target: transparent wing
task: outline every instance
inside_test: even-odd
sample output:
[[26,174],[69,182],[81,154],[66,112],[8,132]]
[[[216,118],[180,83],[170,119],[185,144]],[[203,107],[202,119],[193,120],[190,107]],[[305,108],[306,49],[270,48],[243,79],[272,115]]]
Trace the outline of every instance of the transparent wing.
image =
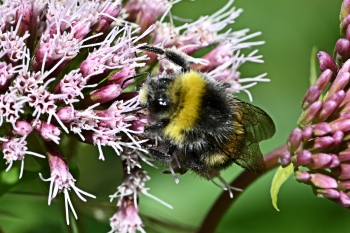
[[251,137],[254,137],[258,142],[271,138],[275,133],[275,126],[273,121],[269,115],[264,111],[258,107],[255,106],[251,104],[235,99],[235,103],[238,107],[242,113],[245,128],[247,132],[251,132],[252,133]]
[[236,155],[233,156],[235,160],[235,163],[242,167],[243,168],[251,172],[258,174],[264,173],[266,169],[266,166],[264,160],[263,155],[260,150],[260,148],[258,142],[251,132],[247,132],[246,135],[244,144],[242,148],[241,152]]
[[257,173],[262,173],[266,171],[266,166],[259,146],[259,142],[267,139],[272,137],[275,133],[275,126],[273,121],[267,113],[261,109],[255,106],[245,102],[238,100],[234,103],[238,106],[239,111],[241,111],[242,119],[244,127],[245,141],[241,153],[235,156],[237,164],[246,169],[252,172]]
[[227,156],[233,158],[234,162],[248,171],[259,174],[265,172],[266,168],[263,156],[260,150],[259,143],[261,141],[272,137],[275,132],[275,126],[269,115],[261,109],[253,105],[236,99],[234,104],[237,106],[235,114],[237,114],[236,120],[243,125],[244,132],[240,139],[237,133],[233,133],[229,143],[217,143],[221,151]]

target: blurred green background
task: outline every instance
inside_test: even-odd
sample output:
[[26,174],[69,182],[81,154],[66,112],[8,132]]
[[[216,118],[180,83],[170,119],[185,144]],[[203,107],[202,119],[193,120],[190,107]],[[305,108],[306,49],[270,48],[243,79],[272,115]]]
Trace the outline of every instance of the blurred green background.
[[[253,40],[263,40],[267,43],[259,48],[259,53],[264,56],[265,64],[246,64],[241,68],[242,77],[250,77],[267,72],[271,83],[261,83],[251,89],[255,104],[270,114],[275,121],[277,133],[271,140],[261,143],[262,151],[266,153],[283,144],[294,127],[300,113],[300,103],[309,85],[310,59],[313,46],[332,54],[335,42],[339,37],[339,11],[342,0],[260,0],[236,0],[234,5],[245,10],[233,26],[234,30],[250,28],[252,32],[261,31],[263,35]],[[230,208],[218,227],[217,232],[282,232],[287,233],[300,232],[348,232],[350,228],[350,215],[347,210],[325,199],[317,198],[313,195],[310,187],[297,183],[292,177],[287,181],[279,193],[279,213],[272,207],[269,192],[274,171],[265,174],[246,190]],[[160,198],[173,206],[173,211],[145,196],[140,197],[140,210],[143,217],[147,232],[188,232],[183,229],[159,228],[162,223],[173,224],[192,229],[198,227],[217,197],[221,194],[221,190],[210,182],[190,174],[180,176],[180,184],[175,184],[171,175],[163,175],[160,171],[144,165],[152,179],[146,184],[150,189],[150,193]],[[32,168],[33,172],[25,171],[23,184],[0,197],[0,227],[5,233],[54,232],[70,232],[65,225],[65,219],[62,195],[54,201],[51,206],[47,206],[48,183],[40,181],[36,170]],[[74,198],[74,204],[79,216],[78,224],[83,226],[83,232],[106,232],[110,230],[108,218],[117,210],[115,202],[110,205],[108,196],[114,193],[122,178],[121,165],[119,159],[112,150],[106,149],[106,162],[98,160],[97,148],[84,146],[78,151],[76,161],[80,174],[77,186],[83,190],[95,194],[98,198],[94,200],[89,198],[86,204]],[[225,0],[202,0],[192,1],[184,0],[173,7],[172,13],[180,17],[196,19],[201,15],[211,14],[226,4]],[[241,170],[238,166],[234,166],[224,172],[223,177],[230,182]],[[26,156],[26,168],[31,167],[31,159]],[[240,93],[238,97],[247,101],[246,94]],[[0,186],[0,193],[5,191],[6,186]],[[42,174],[47,178],[50,174],[46,171]],[[0,169],[4,171],[4,166],[1,162]],[[5,179],[3,172],[0,179]]]

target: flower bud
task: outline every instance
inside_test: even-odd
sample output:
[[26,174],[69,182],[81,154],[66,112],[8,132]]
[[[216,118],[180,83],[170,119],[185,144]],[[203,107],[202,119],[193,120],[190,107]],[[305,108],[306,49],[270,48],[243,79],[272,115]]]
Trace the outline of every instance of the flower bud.
[[313,127],[312,126],[308,126],[304,128],[302,133],[303,141],[305,142],[309,141],[312,135],[313,129]]
[[344,90],[340,90],[334,93],[334,94],[330,96],[328,100],[325,101],[335,101],[338,105],[338,106],[342,103],[346,96],[346,94]]
[[287,142],[287,146],[289,151],[293,152],[297,150],[301,142],[302,136],[302,130],[298,128],[297,128],[293,130],[290,135]]
[[347,150],[344,150],[340,152],[339,153],[338,157],[341,162],[350,162],[350,149],[345,149]]
[[305,183],[309,182],[311,180],[311,176],[307,171],[299,170],[294,173],[295,178],[298,182]]
[[339,38],[336,44],[335,50],[337,58],[339,58],[343,63],[349,59],[350,55],[350,41],[348,39],[342,38],[340,40]]
[[343,0],[340,11],[340,16],[339,16],[341,24],[340,25],[341,33],[344,34],[344,31],[347,27],[350,22],[349,16],[350,12],[350,1],[348,0]]
[[312,154],[312,153],[306,150],[303,150],[298,153],[297,154],[294,158],[293,164],[295,164],[297,166],[309,164],[311,162]]
[[335,200],[333,200],[337,203],[347,208],[350,207],[350,199],[347,194],[346,195],[343,191],[339,191],[340,195],[341,196],[337,199]]
[[332,146],[330,146],[329,150],[333,150],[337,149],[337,148],[343,140],[344,136],[344,133],[341,131],[336,131],[333,135],[334,142],[333,142]]
[[340,161],[337,155],[335,154],[330,154],[330,155],[332,158],[330,163],[329,164],[328,163],[326,167],[330,168],[334,168],[339,166],[340,165]]
[[313,164],[309,168],[316,169],[326,166],[329,162],[330,163],[332,159],[332,156],[329,155],[324,153],[317,153],[312,155],[312,160]]
[[18,135],[25,136],[29,135],[33,130],[33,128],[31,124],[26,121],[22,120],[23,121],[17,121],[16,124],[16,129],[15,127],[12,131],[13,133]]
[[315,195],[318,197],[332,199],[336,199],[340,197],[340,195],[339,191],[338,191],[334,189],[316,189],[315,191]]
[[311,86],[308,90],[302,102],[302,108],[305,109],[311,105],[313,103],[318,100],[321,94],[321,92],[318,86]]
[[[130,66],[126,66],[120,71],[115,73],[108,78],[107,83],[110,84],[117,84],[121,85],[125,79],[132,77],[136,75],[135,68],[133,68]],[[130,84],[134,82],[134,79],[132,79],[128,81],[123,85],[123,89],[124,89]]]
[[279,158],[279,163],[280,163],[282,167],[284,167],[288,166],[291,162],[291,155],[289,151],[286,151],[282,153]]
[[311,182],[314,186],[325,189],[333,188],[337,188],[338,187],[337,183],[335,179],[329,176],[322,174],[317,173],[315,174],[311,174]]
[[340,170],[339,179],[344,180],[350,179],[350,164],[344,164],[344,163],[340,165]]
[[344,189],[345,191],[345,189],[349,190],[350,188],[350,180],[340,180],[339,179],[338,184],[339,189]]
[[350,98],[350,89],[346,91],[345,96],[340,106],[341,107],[347,104],[348,102],[349,104]]
[[120,85],[116,84],[112,84],[105,86],[90,93],[88,97],[83,101],[83,105],[89,105],[89,106],[96,103],[105,103],[115,99],[115,98],[119,96],[122,92]]
[[310,105],[306,110],[304,110],[299,118],[298,123],[301,127],[308,125],[315,117],[319,112],[321,109],[323,104],[322,101],[319,100]]
[[347,73],[350,72],[350,60],[347,60],[342,66],[339,70],[339,72],[337,73],[343,72]]
[[346,24],[347,22],[346,32],[345,33],[346,39],[350,40],[350,26],[349,28],[350,14],[348,18],[347,16],[346,22],[347,20]]
[[70,123],[74,118],[74,110],[71,106],[67,106],[59,109],[58,108],[57,115],[62,122],[68,124],[66,123]]
[[53,141],[57,144],[59,144],[59,140],[60,140],[59,136],[61,132],[58,127],[55,126],[46,122],[44,122],[39,120],[35,123],[34,127],[37,132],[41,137],[43,139],[46,141]]
[[322,92],[327,86],[329,83],[333,75],[333,74],[332,70],[328,69],[327,69],[322,72],[322,73],[316,81],[314,85],[314,86],[318,86],[320,91]]
[[82,41],[85,37],[90,31],[91,26],[91,22],[90,21],[86,21],[82,20],[83,21],[78,21],[74,26],[74,39],[75,37],[78,41]]
[[318,59],[320,64],[320,70],[323,71],[327,70],[328,68],[333,74],[336,73],[338,70],[338,66],[333,59],[328,53],[322,51],[318,53],[317,56]]
[[320,121],[325,121],[337,108],[339,106],[338,103],[332,100],[327,100],[329,101],[324,102],[322,108],[317,117],[317,120]]
[[322,150],[326,149],[334,143],[334,138],[330,136],[326,136],[322,137],[319,137],[312,140],[306,143],[305,142],[304,148],[309,150],[310,151],[315,151]]
[[102,32],[103,32],[110,26],[113,21],[113,18],[117,18],[121,9],[121,7],[120,3],[114,2],[116,3],[110,3],[103,7],[103,11],[100,13],[104,13],[99,16],[99,19],[93,27],[92,29],[92,33],[96,34]]
[[343,90],[348,83],[349,83],[350,77],[350,73],[348,72],[339,72],[337,76],[329,89],[323,99],[325,101],[327,101],[333,95],[337,92]]
[[350,119],[340,119],[342,120],[335,121],[331,123],[330,122],[330,127],[331,127],[333,132],[338,131],[346,132],[350,131]]
[[331,126],[328,123],[324,122],[319,122],[321,123],[316,123],[313,127],[313,132],[315,136],[323,136],[331,132],[332,130]]

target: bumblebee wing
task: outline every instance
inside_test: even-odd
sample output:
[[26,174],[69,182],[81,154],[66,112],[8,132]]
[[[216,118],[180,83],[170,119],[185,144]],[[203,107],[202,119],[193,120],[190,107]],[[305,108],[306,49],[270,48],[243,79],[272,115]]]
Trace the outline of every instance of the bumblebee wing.
[[240,153],[239,154],[234,156],[235,163],[242,167],[243,168],[251,172],[258,174],[264,173],[266,169],[266,167],[263,156],[260,150],[258,142],[252,133],[248,131],[246,134],[245,141],[242,149]]
[[236,164],[251,172],[259,174],[265,172],[266,168],[263,156],[260,150],[259,143],[261,141],[269,138],[273,136],[275,132],[275,126],[268,114],[261,109],[248,103],[237,100],[233,100],[236,107],[234,118],[243,126],[243,136],[239,136],[236,132],[233,132],[229,143],[222,143],[216,142],[216,144],[225,155],[233,159]]
[[252,135],[248,135],[248,136],[253,137],[259,142],[270,138],[275,134],[275,126],[273,121],[269,115],[264,111],[258,107],[255,106],[251,104],[235,99],[235,104],[240,111],[242,112],[242,116],[244,125],[246,132],[251,132]]
[[265,140],[272,137],[275,133],[275,126],[273,121],[267,113],[261,109],[255,106],[245,102],[238,100],[234,100],[238,110],[241,114],[243,124],[245,141],[243,144],[242,152],[239,155],[235,156],[236,160],[235,162],[242,167],[252,172],[257,174],[265,172],[266,168],[263,156],[260,150],[259,143],[260,141]]
[[[249,171],[258,174],[264,173],[266,169],[266,166],[264,161],[263,156],[260,150],[258,142],[252,133],[248,131],[247,133],[246,131],[243,140],[245,141],[238,141],[234,139],[237,136],[232,136],[233,140],[229,143],[225,144],[212,141],[227,158],[228,159],[232,159],[236,164]],[[238,146],[237,150],[237,144],[241,144]]]

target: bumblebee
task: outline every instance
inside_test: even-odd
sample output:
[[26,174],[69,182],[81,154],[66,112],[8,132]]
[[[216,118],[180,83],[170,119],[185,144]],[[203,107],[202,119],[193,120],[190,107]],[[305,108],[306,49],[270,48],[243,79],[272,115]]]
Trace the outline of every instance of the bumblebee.
[[142,46],[140,49],[162,55],[171,62],[181,67],[181,72],[175,72],[159,79],[148,78],[141,88],[139,94],[140,106],[148,109],[150,121],[149,125],[145,127],[145,133],[151,138],[161,138],[161,142],[156,146],[147,150],[155,160],[169,165],[176,160],[181,167],[182,171],[190,170],[207,179],[212,179],[213,174],[230,166],[234,163],[253,173],[263,173],[266,168],[262,153],[259,147],[259,142],[273,136],[275,132],[275,126],[269,115],[262,109],[233,97],[231,93],[225,92],[227,84],[218,82],[203,73],[190,69],[189,64],[184,56],[174,50],[165,50],[150,46]]

